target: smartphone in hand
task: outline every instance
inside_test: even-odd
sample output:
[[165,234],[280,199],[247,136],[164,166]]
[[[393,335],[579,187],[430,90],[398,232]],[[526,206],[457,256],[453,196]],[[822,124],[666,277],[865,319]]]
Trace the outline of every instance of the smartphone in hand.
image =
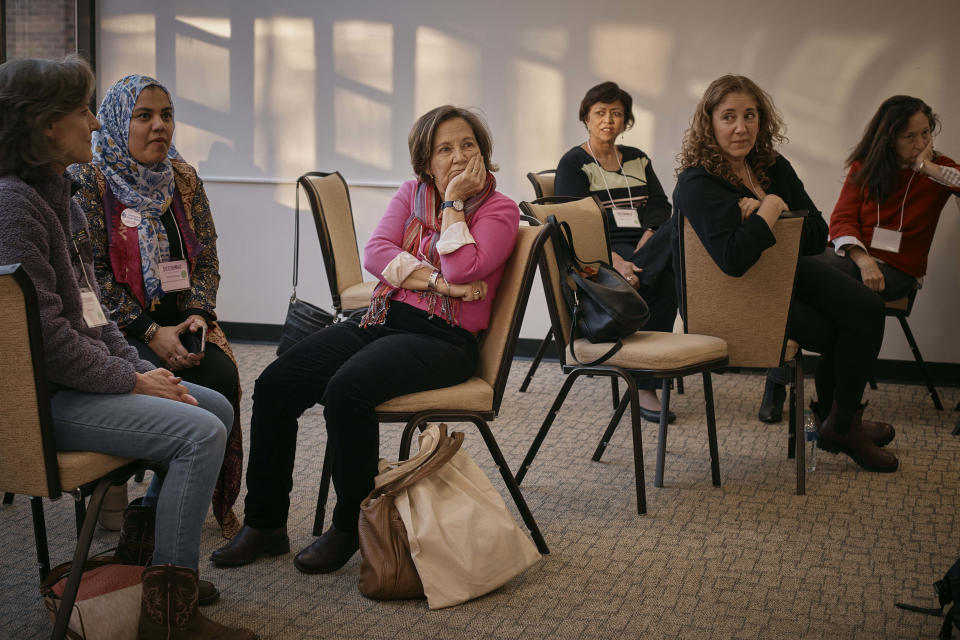
[[207,336],[207,326],[203,325],[201,328],[200,353],[206,352],[205,351]]

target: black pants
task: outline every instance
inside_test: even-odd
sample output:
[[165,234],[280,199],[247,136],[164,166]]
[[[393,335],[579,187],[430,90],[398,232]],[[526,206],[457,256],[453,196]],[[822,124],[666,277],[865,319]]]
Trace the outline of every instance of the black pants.
[[[640,284],[638,291],[646,302],[650,310],[650,319],[641,329],[645,331],[672,332],[677,314],[677,296],[674,276],[671,263],[671,251],[669,242],[671,232],[670,225],[663,225],[657,231],[644,245],[639,251],[635,251],[636,242],[622,242],[613,237],[611,249],[624,259],[645,270],[639,276]],[[636,380],[638,389],[658,390],[662,384],[662,380],[645,378]]]
[[[235,401],[239,382],[238,371],[236,366],[226,353],[216,345],[208,341],[204,351],[204,356],[199,365],[173,372],[178,376],[189,382],[212,389],[220,393],[231,402]],[[140,357],[160,367],[168,366],[150,347],[137,338],[130,336],[126,336],[127,342],[136,348]]]
[[846,419],[859,408],[865,386],[875,365],[882,343],[885,323],[883,300],[855,278],[839,272],[814,256],[803,256],[799,258],[796,291],[788,319],[788,336],[796,341],[804,348],[822,354],[816,373],[816,385],[819,404],[827,412],[835,399],[839,408],[838,421]]
[[379,449],[379,424],[374,407],[391,398],[410,393],[451,386],[466,381],[474,374],[478,360],[477,342],[472,334],[404,303],[392,302],[385,324],[361,328],[357,319],[350,319],[322,330],[296,344],[265,369],[256,382],[251,427],[251,444],[246,481],[245,524],[257,528],[276,528],[287,524],[299,416],[316,403],[322,404],[332,459],[332,478],[338,499],[333,515],[334,527],[343,531],[356,532],[360,503],[374,487]]
[[[886,301],[896,300],[907,296],[917,285],[917,279],[883,262],[877,261],[877,265],[883,274],[885,287],[879,294],[882,299]],[[830,266],[841,271],[862,282],[861,272],[859,268],[848,255],[838,256],[833,248],[829,247],[816,258]]]

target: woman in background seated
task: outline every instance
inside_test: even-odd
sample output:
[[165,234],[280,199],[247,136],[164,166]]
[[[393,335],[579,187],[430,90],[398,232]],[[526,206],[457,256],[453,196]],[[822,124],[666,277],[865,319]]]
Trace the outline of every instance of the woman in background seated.
[[685,215],[714,261],[727,275],[742,276],[776,240],[772,231],[780,215],[787,210],[806,210],[802,250],[797,269],[796,289],[788,320],[788,336],[807,349],[821,353],[822,357],[816,371],[817,402],[812,404],[820,432],[819,446],[829,451],[845,453],[866,470],[890,472],[898,468],[898,458],[880,447],[894,437],[890,425],[863,420],[862,394],[882,343],[884,324],[883,302],[877,295],[850,278],[838,277],[835,271],[816,258],[826,245],[827,226],[789,162],[774,147],[784,140],[782,121],[769,96],[750,80],[742,76],[724,76],[711,83],[697,107],[683,141],[678,179],[673,199],[678,215]]
[[63,451],[95,451],[118,456],[156,461],[166,467],[166,476],[155,499],[156,521],[152,565],[144,569],[139,638],[255,638],[251,632],[226,628],[205,618],[198,610],[198,546],[233,414],[230,404],[221,394],[189,383],[139,357],[101,306],[85,215],[71,200],[71,181],[63,174],[68,164],[91,161],[90,136],[100,125],[86,107],[94,90],[94,77],[87,63],[75,57],[64,61],[16,60],[0,65],[0,264],[20,263],[36,287],[47,376],[51,391],[50,405],[57,448]]
[[[220,279],[215,229],[204,187],[194,168],[182,160],[173,147],[174,111],[169,92],[155,79],[141,75],[129,75],[116,82],[106,93],[97,115],[102,127],[92,135],[93,163],[73,165],[69,174],[81,187],[73,197],[87,216],[94,254],[94,266],[104,302],[127,339],[143,359],[175,372],[188,381],[217,391],[233,402],[236,415],[213,498],[214,514],[228,538],[240,527],[232,508],[239,492],[242,470],[242,434],[239,422],[239,383],[237,365],[215,313],[217,291]],[[131,521],[151,518],[133,504],[125,514],[126,531],[132,526]]]
[[[848,175],[830,219],[829,234],[833,246],[826,249],[820,259],[858,279],[887,301],[903,298],[916,288],[926,272],[928,256],[942,209],[952,194],[960,194],[960,165],[950,158],[933,150],[933,137],[939,127],[939,120],[928,105],[917,97],[893,96],[882,103],[847,160]],[[761,416],[780,417],[786,393],[782,383],[783,374],[778,372],[769,376],[760,412]]]
[[[650,158],[641,149],[617,144],[615,139],[634,124],[631,96],[613,82],[604,82],[589,89],[580,104],[579,115],[588,133],[588,140],[568,151],[559,161],[555,179],[555,194],[559,196],[589,197],[596,194],[605,210],[611,250],[612,266],[643,296],[652,312],[642,330],[672,332],[677,310],[676,294],[671,262],[670,231],[666,222],[671,215],[670,204],[654,171]],[[655,391],[662,382],[655,379],[637,380],[641,415],[649,421],[660,422],[660,402]],[[671,411],[668,420],[674,421],[675,417]]]
[[487,327],[493,299],[516,240],[520,214],[515,203],[496,190],[490,133],[476,114],[464,109],[444,105],[424,114],[413,126],[408,141],[415,178],[401,185],[365,248],[364,267],[380,279],[366,316],[332,325],[298,342],[264,370],[255,385],[244,525],[236,537],[210,557],[219,566],[245,565],[261,555],[278,555],[289,551],[287,524],[299,416],[312,405],[323,404],[336,498],[332,527],[295,557],[294,565],[304,573],[327,573],[341,568],[357,551],[359,506],[374,486],[378,460],[379,424],[375,407],[388,399],[414,392],[446,387],[466,381],[474,374],[478,361],[477,334]]

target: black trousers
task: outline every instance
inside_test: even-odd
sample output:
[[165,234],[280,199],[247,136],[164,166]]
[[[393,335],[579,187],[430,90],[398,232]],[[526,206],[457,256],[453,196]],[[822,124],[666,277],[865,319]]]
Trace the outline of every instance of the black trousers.
[[883,300],[858,280],[838,271],[820,260],[818,256],[803,256],[799,258],[796,291],[788,319],[788,335],[806,349],[820,353],[822,358],[816,371],[816,386],[819,404],[827,412],[835,399],[839,408],[838,421],[845,421],[859,408],[865,386],[875,365],[882,344],[885,322]]
[[[646,302],[650,310],[650,319],[641,329],[645,331],[672,332],[678,308],[675,280],[672,267],[670,243],[671,231],[670,225],[666,224],[661,226],[639,251],[635,251],[636,243],[632,241],[624,242],[612,239],[611,249],[624,259],[645,270],[639,274],[640,285],[638,291]],[[656,379],[640,379],[636,381],[638,389],[656,390],[661,387],[663,381]]]
[[[178,376],[189,382],[212,389],[220,393],[232,403],[236,399],[239,380],[237,367],[224,351],[214,344],[208,341],[204,350],[204,356],[199,365],[173,372]],[[167,364],[147,345],[137,338],[130,336],[126,336],[127,342],[136,348],[140,357],[160,367],[166,368]]]
[[473,376],[478,362],[478,343],[472,334],[404,303],[391,303],[385,324],[361,328],[357,319],[350,319],[322,330],[296,344],[266,368],[256,381],[251,426],[251,441],[246,481],[245,524],[257,528],[278,528],[287,523],[299,417],[314,404],[322,404],[332,459],[332,480],[338,497],[332,520],[337,530],[356,532],[360,504],[373,488],[379,453],[379,424],[374,407],[392,397],[459,384]]
[[[917,286],[917,279],[883,262],[878,261],[877,264],[884,277],[885,289],[878,294],[885,301],[895,300],[905,297]],[[839,256],[832,247],[828,247],[822,254],[816,257],[826,264],[841,271],[862,282],[861,272],[859,268],[848,255]]]

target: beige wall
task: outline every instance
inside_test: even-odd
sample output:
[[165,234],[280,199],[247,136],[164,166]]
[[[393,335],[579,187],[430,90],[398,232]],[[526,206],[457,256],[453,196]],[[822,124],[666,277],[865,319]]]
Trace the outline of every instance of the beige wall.
[[[624,141],[647,150],[669,195],[673,187],[674,158],[695,102],[708,82],[727,71],[749,75],[772,94],[787,123],[790,143],[782,149],[798,170],[815,202],[829,215],[843,179],[843,159],[880,101],[896,92],[922,96],[942,115],[945,126],[936,146],[955,158],[960,157],[960,87],[955,79],[960,57],[952,46],[960,2],[747,2],[596,2],[565,5],[557,2],[377,2],[321,3],[291,0],[252,4],[210,0],[165,3],[107,0],[99,3],[100,90],[130,71],[155,74],[174,91],[178,125],[176,144],[206,180],[219,231],[223,279],[219,307],[221,318],[243,322],[280,323],[289,293],[293,179],[306,170],[340,170],[351,184],[359,235],[363,243],[398,183],[410,177],[405,138],[412,120],[425,109],[445,101],[482,108],[493,130],[500,189],[518,200],[533,196],[524,173],[554,166],[561,153],[584,138],[575,114],[584,90],[603,79],[615,79],[634,95],[637,124]],[[924,353],[930,361],[960,362],[960,342],[952,337],[960,280],[958,208],[950,203],[938,230],[928,278],[911,321]],[[310,228],[306,227],[302,294],[320,304],[330,300]],[[548,324],[539,291],[523,328],[523,337],[541,338]],[[911,358],[899,329],[890,324],[883,357]]]

